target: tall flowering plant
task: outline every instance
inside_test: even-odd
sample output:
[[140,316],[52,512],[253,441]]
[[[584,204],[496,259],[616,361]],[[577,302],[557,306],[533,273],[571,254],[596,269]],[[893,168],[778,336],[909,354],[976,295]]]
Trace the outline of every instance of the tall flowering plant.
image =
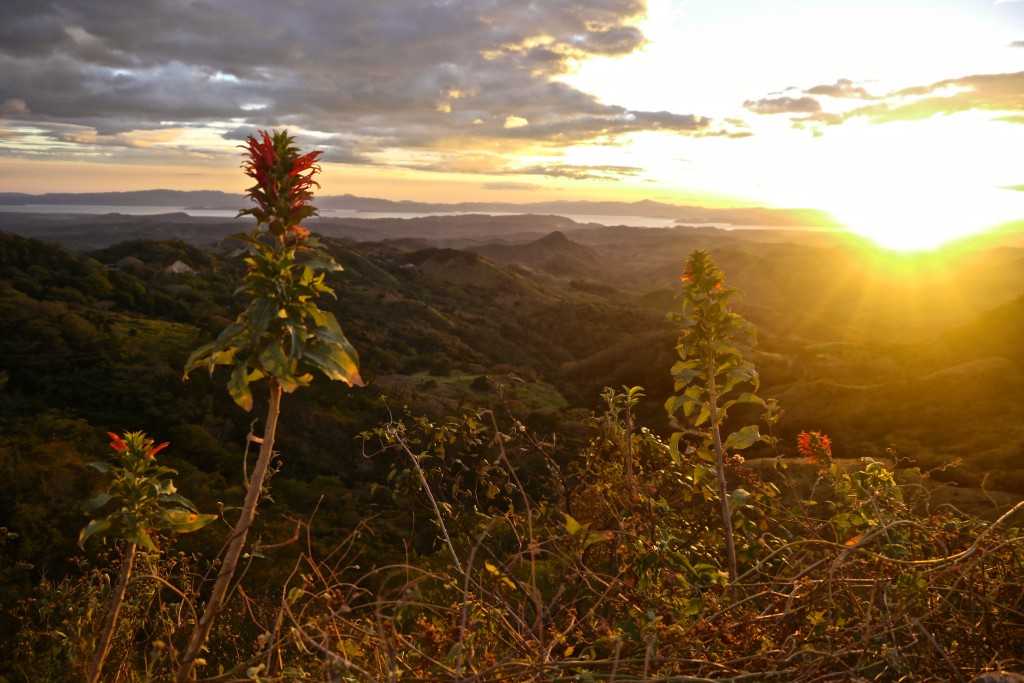
[[266,424],[258,458],[249,479],[246,496],[208,602],[182,658],[176,681],[188,680],[226,596],[253,521],[273,450],[282,394],[310,384],[316,372],[351,386],[362,386],[357,355],[333,314],[318,307],[315,300],[321,295],[335,295],[324,279],[329,272],[342,270],[300,223],[318,212],[312,202],[320,152],[301,153],[285,130],[248,136],[244,149],[243,171],[256,182],[246,193],[254,205],[238,213],[256,218],[254,231],[233,236],[244,244],[241,253],[248,270],[237,292],[250,298],[247,308],[214,341],[195,350],[186,363],[185,376],[197,368],[205,368],[212,374],[218,365],[231,367],[227,390],[241,408],[251,410],[253,403],[251,383],[266,380],[269,395]]
[[348,341],[334,315],[319,308],[314,300],[321,295],[335,296],[332,288],[324,282],[327,273],[342,270],[300,223],[318,212],[312,202],[319,151],[302,155],[287,132],[260,132],[258,137],[250,135],[245,148],[243,171],[256,181],[246,195],[256,206],[240,211],[239,216],[250,215],[257,219],[256,230],[232,236],[244,245],[240,252],[248,270],[237,292],[251,298],[247,308],[214,341],[195,350],[187,361],[185,375],[202,366],[212,372],[221,364],[232,368],[227,388],[233,399],[245,410],[253,408],[250,383],[267,378],[271,387],[289,393],[310,383],[316,370],[330,379],[361,386],[357,353]]
[[109,482],[105,490],[98,492],[83,505],[83,512],[94,517],[79,535],[79,545],[83,547],[89,538],[113,535],[126,541],[118,582],[114,589],[104,617],[96,650],[88,667],[86,679],[90,683],[98,681],[110,649],[115,628],[139,550],[154,552],[159,551],[153,536],[157,532],[188,533],[200,529],[216,519],[216,515],[198,513],[192,503],[180,495],[170,477],[177,472],[158,463],[155,455],[169,445],[165,442],[157,445],[142,432],[126,432],[123,436],[110,432],[113,461],[94,462],[89,465],[108,477]]
[[746,426],[723,437],[721,430],[730,407],[742,403],[765,404],[756,394],[759,379],[753,364],[744,358],[742,350],[755,344],[755,330],[749,322],[729,309],[729,300],[737,291],[725,286],[724,276],[706,251],[696,250],[691,255],[682,274],[682,312],[674,316],[680,324],[680,336],[676,349],[681,359],[671,368],[676,393],[665,402],[666,411],[681,431],[675,433],[670,442],[673,454],[677,459],[681,441],[686,441],[699,457],[716,465],[721,513],[730,581],[735,582],[738,574],[730,498],[727,487],[725,464],[728,451],[745,449],[761,439],[757,425]]

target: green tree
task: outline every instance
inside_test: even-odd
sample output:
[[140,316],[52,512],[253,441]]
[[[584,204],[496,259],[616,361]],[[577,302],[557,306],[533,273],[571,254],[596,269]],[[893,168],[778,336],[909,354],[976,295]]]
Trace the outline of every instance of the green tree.
[[669,416],[674,419],[681,413],[684,419],[681,431],[674,434],[670,443],[677,458],[680,441],[685,438],[699,458],[715,463],[730,582],[736,582],[737,566],[731,507],[725,472],[727,451],[748,448],[760,439],[757,425],[745,426],[722,439],[721,430],[730,408],[741,403],[763,404],[763,400],[753,393],[758,387],[759,379],[753,364],[744,358],[743,349],[753,346],[757,335],[754,327],[741,316],[729,310],[729,300],[737,291],[725,287],[723,275],[706,251],[696,250],[690,256],[682,277],[683,310],[675,318],[682,326],[677,348],[680,359],[671,369],[676,393],[665,404]]
[[247,308],[214,341],[195,350],[186,363],[185,374],[204,366],[212,373],[219,364],[232,367],[227,389],[236,403],[248,412],[254,404],[250,384],[265,379],[269,393],[266,423],[258,459],[249,479],[247,493],[206,608],[183,655],[175,680],[187,681],[223,603],[253,520],[272,454],[282,395],[312,382],[314,370],[349,385],[364,385],[358,370],[358,356],[332,313],[321,310],[314,301],[320,295],[334,292],[325,282],[326,273],[342,270],[299,223],[318,213],[312,202],[319,151],[302,154],[287,131],[261,132],[247,138],[243,171],[256,181],[247,194],[256,206],[238,213],[255,217],[258,225],[253,232],[234,236],[245,244],[242,250],[248,270],[238,292],[251,298]]

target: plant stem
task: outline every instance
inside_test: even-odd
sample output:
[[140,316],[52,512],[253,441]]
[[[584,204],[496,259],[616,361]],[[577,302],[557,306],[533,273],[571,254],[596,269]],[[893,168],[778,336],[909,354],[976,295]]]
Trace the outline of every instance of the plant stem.
[[629,496],[630,506],[634,503],[636,496],[636,489],[633,474],[633,445],[632,441],[633,431],[633,419],[631,409],[631,397],[627,393],[626,400],[625,446],[626,448],[626,478]]
[[425,492],[432,506],[437,521],[443,536],[445,543],[456,569],[460,574],[464,574],[464,572],[453,543],[448,532],[438,504],[435,498],[417,457],[409,448],[405,441],[398,437],[398,442],[410,459],[416,471],[420,481],[422,490]]
[[245,543],[248,531],[253,523],[264,480],[272,455],[282,393],[280,385],[271,377],[269,384],[270,391],[266,425],[258,459],[249,479],[247,493],[240,516],[235,526],[211,595],[190,642],[187,647],[175,679],[176,683],[182,683],[190,678],[196,660],[210,633],[213,623],[220,611]]
[[132,571],[137,547],[132,541],[127,548],[122,563],[118,584],[113,594],[105,617],[102,632],[98,644],[96,653],[87,675],[87,683],[94,683],[98,681],[104,664],[110,650],[113,632],[117,621]]
[[709,396],[710,422],[716,457],[716,467],[721,505],[721,511],[726,544],[729,579],[730,583],[735,583],[738,575],[736,555],[731,515],[724,464],[725,453],[723,448],[718,420],[717,389],[715,378],[715,364],[713,355],[709,358],[707,371]]

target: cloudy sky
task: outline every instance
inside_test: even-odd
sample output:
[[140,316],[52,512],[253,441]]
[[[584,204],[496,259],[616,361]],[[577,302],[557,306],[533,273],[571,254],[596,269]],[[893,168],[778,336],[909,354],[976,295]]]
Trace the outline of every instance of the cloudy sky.
[[243,190],[236,144],[256,128],[288,127],[305,147],[324,150],[323,193],[434,201],[589,199],[652,200],[711,206],[752,205],[820,208],[863,233],[928,235],[933,240],[1024,215],[1024,0],[0,0],[0,191],[96,191],[163,188]]

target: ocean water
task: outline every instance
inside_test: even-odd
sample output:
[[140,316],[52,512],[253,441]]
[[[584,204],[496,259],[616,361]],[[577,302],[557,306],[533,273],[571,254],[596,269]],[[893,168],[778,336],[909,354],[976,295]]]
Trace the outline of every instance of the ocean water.
[[[31,213],[99,215],[112,214],[137,215],[143,216],[173,213],[183,213],[195,217],[235,218],[237,211],[224,209],[200,209],[175,206],[137,206],[28,204],[26,205],[0,205],[0,213]],[[595,223],[608,226],[621,225],[636,227],[659,228],[672,227],[675,223],[674,219],[631,216],[560,214],[579,223]],[[347,209],[320,209],[320,216],[327,218],[342,218],[346,217],[364,219],[387,218],[409,218],[456,215],[470,215],[465,212],[409,213],[387,212],[365,212]],[[485,212],[489,215],[519,215],[514,213]],[[730,227],[725,224],[702,223],[701,225],[712,225],[716,227]]]

